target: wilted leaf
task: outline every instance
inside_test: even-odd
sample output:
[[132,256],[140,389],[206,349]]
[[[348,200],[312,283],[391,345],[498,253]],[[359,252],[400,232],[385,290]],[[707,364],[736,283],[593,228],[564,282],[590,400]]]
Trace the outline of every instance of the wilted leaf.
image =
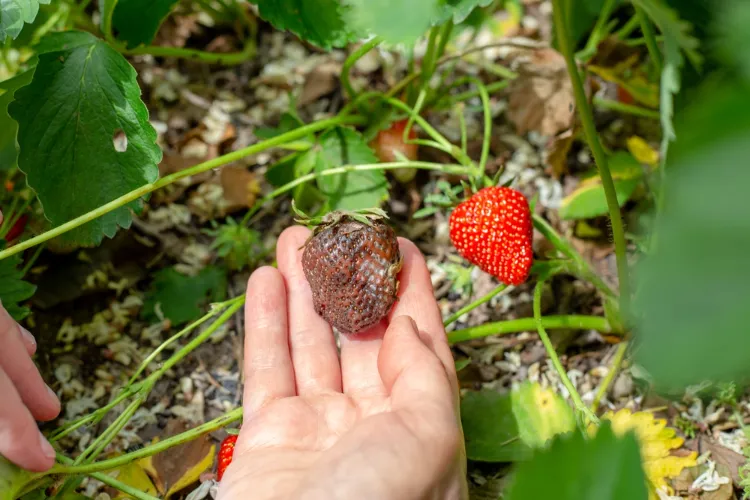
[[260,184],[256,175],[246,168],[234,166],[226,166],[221,169],[220,174],[220,179],[223,190],[224,198],[230,203],[230,207],[226,208],[228,212],[238,208],[248,208],[254,205],[261,190]]
[[529,447],[520,440],[518,427],[512,408],[511,398],[509,394],[503,394],[489,390],[485,390],[477,392],[469,392],[464,395],[461,402],[461,417],[466,445],[467,457],[471,460],[486,462],[511,462],[525,459],[530,456]]
[[562,175],[567,172],[567,157],[575,138],[574,127],[562,132],[549,140],[544,151],[544,162],[551,167],[552,175],[558,178]]
[[635,66],[638,59],[637,55],[627,59],[612,67],[603,67],[595,65],[589,65],[586,69],[605,80],[616,84],[627,91],[638,103],[651,108],[659,108],[659,85],[655,82],[650,81],[644,68]]
[[25,23],[32,23],[38,14],[40,4],[49,4],[51,0],[0,0],[0,43],[4,43],[8,37],[16,39],[21,32]]
[[[352,210],[379,206],[388,197],[388,183],[382,170],[367,170],[350,172],[339,174],[319,177],[317,183],[321,192],[328,197],[328,205],[331,210],[339,209]],[[371,164],[377,163],[377,157],[358,132],[350,128],[338,127],[323,134],[319,139],[319,146],[315,149],[316,155],[315,171],[320,172],[346,165]]]
[[533,448],[542,448],[553,438],[557,435],[574,431],[576,427],[575,417],[569,405],[551,389],[543,388],[537,383],[526,382],[511,392],[512,410],[517,422],[519,435],[524,443]]
[[[39,61],[31,83],[17,91],[8,109],[10,116],[18,122],[19,167],[26,175],[29,186],[36,191],[47,217],[56,227],[157,179],[161,152],[156,143],[156,133],[148,120],[148,112],[141,99],[135,71],[125,58],[106,43],[86,32],[69,31],[48,34],[38,45]],[[98,244],[104,236],[113,237],[119,227],[129,227],[132,219],[131,210],[140,210],[142,202],[137,200],[112,211],[61,236],[62,241],[88,245]],[[112,139],[120,132],[127,138],[127,149],[121,152],[116,149]]]
[[298,106],[302,107],[307,105],[330,93],[338,87],[341,70],[341,64],[333,61],[330,61],[314,67],[306,76],[305,83],[300,93],[298,100]]
[[550,499],[559,500],[645,500],[647,496],[644,474],[641,467],[637,442],[633,435],[629,434],[622,438],[616,437],[609,425],[604,423],[594,439],[587,439],[579,432],[559,436],[552,442],[550,447],[537,452],[531,460],[519,464],[505,498],[509,500]]
[[553,136],[572,127],[575,119],[575,101],[566,63],[562,55],[553,49],[544,48],[529,51],[522,56],[518,70],[519,76],[512,81],[509,89],[508,116],[515,126],[518,134],[523,135],[533,130],[545,136]]
[[[166,450],[142,461],[145,469],[151,476],[160,494],[164,495],[164,500],[168,499],[186,487],[198,481],[201,474],[212,467],[215,455],[215,445],[211,444],[210,438],[206,435],[202,435],[193,440]],[[170,420],[167,425],[165,438],[189,430],[186,424],[177,420]]]
[[627,139],[627,145],[628,149],[635,159],[640,163],[652,166],[656,166],[659,161],[659,152],[655,150],[642,138],[638,136],[633,136]]
[[[141,465],[139,461],[135,461],[125,465],[107,474],[120,481],[142,492],[153,496],[157,494],[156,488],[146,472]],[[111,489],[110,494],[111,498],[116,499],[128,499],[132,497],[117,490]]]
[[[36,286],[23,280],[23,273],[21,269],[22,261],[20,253],[0,260],[0,300],[3,306],[6,310],[16,321],[20,321],[30,313],[30,308],[18,304],[33,296],[36,290]],[[6,245],[5,240],[0,240],[0,249],[4,249]]]
[[[562,200],[559,213],[560,217],[564,219],[581,219],[597,217],[608,213],[606,197],[601,178],[598,174],[594,175],[582,181],[576,190]],[[609,157],[609,165],[616,191],[619,206],[623,205],[631,196],[640,182],[643,172],[641,165],[634,157],[625,152],[618,152]]]
[[112,19],[113,26],[117,31],[117,38],[126,42],[129,49],[143,44],[147,45],[152,42],[161,24],[179,0],[119,0],[116,4]]
[[261,17],[269,22],[279,30],[288,30],[302,39],[327,50],[333,47],[342,47],[358,38],[352,31],[343,16],[347,13],[349,7],[344,5],[338,0],[250,0],[258,6]]
[[211,301],[219,301],[225,298],[226,290],[226,276],[221,269],[209,266],[200,271],[196,276],[185,276],[173,268],[166,268],[156,273],[151,288],[145,298],[141,315],[149,321],[155,321],[159,319],[156,310],[158,306],[162,314],[171,321],[174,327],[198,318],[201,313],[201,307]]
[[[615,413],[609,412],[602,417],[602,421],[610,421],[615,435],[622,436],[631,431],[635,432],[639,445],[641,458],[649,486],[649,500],[659,500],[655,490],[665,488],[669,494],[675,493],[666,480],[679,476],[683,468],[696,466],[697,452],[691,452],[688,456],[680,457],[671,455],[671,451],[680,447],[684,443],[684,439],[676,436],[675,430],[666,426],[666,420],[654,418],[653,414],[646,412],[633,413],[628,409],[623,409]],[[597,433],[593,425],[590,429],[592,435]]]

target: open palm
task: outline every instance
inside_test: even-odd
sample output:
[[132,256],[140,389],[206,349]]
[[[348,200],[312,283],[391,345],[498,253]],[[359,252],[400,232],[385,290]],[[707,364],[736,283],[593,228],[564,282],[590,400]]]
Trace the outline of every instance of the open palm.
[[340,357],[330,326],[314,312],[310,288],[302,272],[300,249],[310,232],[300,226],[286,230],[278,240],[277,258],[279,270],[268,267],[257,270],[249,280],[246,303],[244,419],[231,467],[225,472],[218,499],[316,498],[399,499],[423,498],[466,499],[465,463],[460,426],[455,370],[425,263],[418,249],[405,239],[399,241],[404,260],[399,297],[389,317],[365,332],[341,338]]

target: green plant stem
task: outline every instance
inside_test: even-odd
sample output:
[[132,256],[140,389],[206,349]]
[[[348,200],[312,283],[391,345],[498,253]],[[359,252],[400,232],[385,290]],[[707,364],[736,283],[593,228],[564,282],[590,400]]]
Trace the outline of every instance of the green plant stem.
[[278,196],[287,192],[302,184],[318,178],[333,175],[339,175],[344,173],[373,170],[389,170],[403,168],[413,168],[437,171],[458,175],[466,175],[467,171],[466,167],[460,165],[442,164],[426,162],[408,161],[404,162],[400,162],[354,165],[337,167],[304,175],[270,192],[264,197],[256,202],[254,206],[249,210],[243,219],[242,224],[247,225],[253,216],[267,203]]
[[32,255],[29,259],[25,264],[22,270],[22,276],[25,276],[30,270],[33,266],[46,246],[42,244],[37,247]]
[[[479,89],[474,89],[452,95],[448,95],[436,103],[436,107],[441,108],[476,97],[480,95]],[[485,86],[485,89],[489,95],[497,91],[507,88],[511,80],[502,80],[504,81],[494,82]],[[442,103],[445,102],[445,105]]]
[[482,149],[476,177],[473,179],[478,187],[481,186],[485,175],[486,165],[488,159],[491,139],[492,119],[489,98],[489,94],[485,85],[478,78],[470,77],[477,87],[482,104],[484,121],[483,126],[483,138]]
[[533,308],[534,316],[539,336],[555,369],[563,384],[567,389],[576,408],[580,413],[584,415],[592,422],[598,424],[598,419],[594,413],[584,404],[579,394],[569,378],[565,369],[560,361],[558,356],[545,329],[541,313],[541,299],[544,283],[544,279],[537,282],[534,291]]
[[653,110],[629,104],[622,103],[617,101],[597,97],[593,97],[593,104],[598,107],[611,110],[633,115],[651,119],[659,120],[660,116],[658,111]]
[[646,13],[639,6],[634,3],[635,12],[645,39],[649,54],[659,73],[661,73],[663,66],[662,54],[656,42],[654,29]]
[[551,227],[547,221],[537,214],[533,214],[532,219],[534,226],[545,238],[551,242],[556,249],[571,260],[572,265],[565,265],[566,271],[592,283],[599,291],[609,297],[616,299],[617,295],[598,275],[593,269],[586,259],[564,238],[560,235]]
[[114,469],[128,464],[136,460],[148,457],[197,438],[202,435],[226,426],[241,419],[243,414],[242,408],[236,408],[215,419],[187,431],[145,447],[136,451],[106,460],[90,464],[76,465],[58,464],[48,471],[44,473],[35,474],[32,478],[42,477],[48,475],[61,474],[65,475],[76,474],[90,474]]
[[623,362],[628,345],[627,341],[622,341],[617,347],[610,369],[598,389],[591,406],[591,411],[595,413],[597,412],[601,400],[605,397]]
[[428,45],[424,56],[422,60],[421,69],[422,89],[428,85],[436,67],[437,59],[437,52],[439,41],[440,27],[432,27],[429,33]]
[[639,22],[637,16],[633,15],[626,23],[622,28],[615,33],[615,37],[621,40],[625,40],[638,26]]
[[[160,500],[159,498],[148,494],[140,490],[120,481],[107,474],[99,472],[88,474],[88,475],[93,478],[138,500]],[[69,458],[61,454],[57,454],[57,461],[67,465],[72,465],[73,461]]]
[[444,322],[444,326],[446,327],[458,320],[460,317],[492,299],[499,294],[504,291],[510,292],[513,287],[509,288],[506,284],[502,284],[484,296],[459,309],[458,311],[447,318]]
[[[454,331],[447,334],[449,343],[451,344],[484,338],[490,336],[497,336],[534,330],[537,325],[536,318],[521,318],[519,319],[509,320],[485,324]],[[543,327],[550,329],[571,329],[594,330],[604,333],[613,333],[611,327],[605,318],[597,316],[573,315],[558,315],[556,316],[545,316],[541,318]]]
[[108,426],[106,430],[99,435],[73,462],[74,465],[92,462],[128,423],[145,399],[144,393],[150,392],[150,387],[145,391],[141,392],[137,398],[133,400],[121,414]]
[[587,59],[589,55],[593,55],[596,51],[597,47],[600,42],[606,35],[607,23],[612,12],[618,0],[605,0],[604,4],[601,9],[595,25],[591,33],[583,50],[580,51],[579,55],[585,55]]
[[350,73],[352,68],[359,59],[379,45],[383,40],[379,37],[374,37],[349,55],[343,65],[341,73],[341,82],[342,86],[349,97],[353,101],[356,97],[356,93],[351,85],[350,78]]
[[583,85],[574,57],[564,13],[562,9],[563,0],[553,0],[553,9],[554,25],[561,51],[565,59],[572,82],[576,101],[585,135],[594,156],[601,177],[609,211],[615,248],[619,282],[620,308],[624,316],[628,314],[630,299],[630,281],[627,257],[627,250],[622,219],[613,180],[608,167],[606,154],[602,146],[597,133],[592,112],[588,104]]
[[180,47],[158,46],[142,46],[131,49],[124,49],[120,51],[126,55],[144,55],[146,54],[159,57],[173,57],[200,61],[207,63],[212,63],[230,66],[239,64],[251,58],[255,54],[256,48],[254,41],[248,39],[242,51],[230,53],[216,53]]
[[222,166],[282,144],[300,139],[311,133],[338,125],[351,124],[361,124],[364,118],[356,116],[340,115],[333,118],[315,122],[266,140],[216,158],[164,177],[153,183],[149,183],[68,222],[52,229],[40,235],[15,245],[0,252],[0,260],[52,239],[110,212],[156,190],[171,184],[183,178],[195,175]]

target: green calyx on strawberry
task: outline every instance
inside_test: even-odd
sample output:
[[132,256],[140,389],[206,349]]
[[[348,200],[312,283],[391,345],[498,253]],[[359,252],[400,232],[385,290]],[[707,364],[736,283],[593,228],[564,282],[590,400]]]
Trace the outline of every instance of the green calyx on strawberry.
[[449,223],[451,241],[460,254],[470,262],[508,285],[517,285],[523,283],[528,277],[533,260],[532,240],[533,228],[531,214],[528,201],[521,192],[506,186],[492,186],[482,188],[456,206],[450,216]]

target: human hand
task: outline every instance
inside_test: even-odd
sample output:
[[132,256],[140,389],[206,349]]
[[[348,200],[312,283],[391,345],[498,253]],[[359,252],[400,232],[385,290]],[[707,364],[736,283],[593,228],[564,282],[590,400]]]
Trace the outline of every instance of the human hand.
[[220,484],[218,500],[287,498],[322,499],[464,499],[468,497],[465,479],[465,454],[458,410],[458,388],[454,364],[424,259],[414,244],[400,237],[399,244],[405,261],[400,276],[399,299],[388,317],[367,331],[351,336],[341,336],[340,360],[331,327],[315,313],[310,289],[302,270],[300,249],[310,233],[307,229],[296,227],[285,230],[279,238],[277,252],[278,270],[266,266],[254,272],[248,283],[245,312],[244,419],[231,463]]
[[[35,420],[46,421],[56,418],[60,411],[60,402],[52,390],[46,385],[31,358],[37,346],[33,335],[17,323],[0,303],[0,402],[0,454],[20,467],[35,472],[44,472],[54,465],[55,451],[39,430]],[[3,216],[0,212],[0,224]]]

